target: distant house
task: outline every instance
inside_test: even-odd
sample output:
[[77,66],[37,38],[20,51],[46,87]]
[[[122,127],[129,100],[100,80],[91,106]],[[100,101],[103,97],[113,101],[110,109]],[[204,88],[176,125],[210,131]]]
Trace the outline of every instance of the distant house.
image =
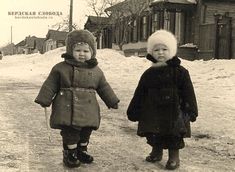
[[21,41],[15,45],[17,55],[18,54],[24,54],[26,52],[24,47],[26,43],[26,42],[27,41],[23,40]]
[[109,18],[105,17],[89,16],[84,26],[84,29],[86,29],[93,33],[96,38],[97,46],[98,50],[100,48],[112,48],[112,43],[111,45],[112,39],[112,33],[111,26]]
[[65,46],[65,40],[68,33],[69,32],[61,31],[53,30],[49,30],[46,36],[46,38],[44,44],[44,52],[48,52],[47,51],[55,49],[59,47]]
[[35,41],[35,49],[38,50],[41,54],[45,53],[43,51],[43,46],[45,39],[46,38],[37,38]]
[[15,45],[17,55],[18,54],[29,54],[36,53],[38,52],[43,53],[43,43],[45,38],[38,38],[34,36],[29,36],[27,37],[23,40],[19,42],[19,43]]
[[12,55],[15,54],[16,50],[14,43],[11,43],[1,48],[2,55],[4,56],[8,55]]
[[[126,34],[126,41],[122,48],[126,56],[134,55],[142,56],[146,56],[146,42],[148,37],[155,31],[161,29],[165,29],[169,30],[175,34],[179,42],[179,49],[178,54],[182,57],[190,60],[199,59],[204,59],[219,58],[228,59],[235,58],[235,0],[140,0],[148,3],[149,8],[144,11],[131,22],[127,32],[122,31],[125,25],[126,27],[125,16],[122,23],[114,23],[111,31],[113,39],[112,40],[112,48],[117,46],[119,40],[116,38],[121,38],[123,34]],[[111,14],[117,12],[116,8],[122,4],[126,5],[132,0],[125,0],[125,1],[115,5],[107,9]]]

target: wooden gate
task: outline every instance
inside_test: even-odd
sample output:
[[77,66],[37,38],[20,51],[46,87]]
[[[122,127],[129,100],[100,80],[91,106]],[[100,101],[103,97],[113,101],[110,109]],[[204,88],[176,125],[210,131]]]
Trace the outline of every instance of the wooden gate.
[[231,57],[231,42],[232,35],[231,37],[232,31],[232,27],[231,22],[232,24],[232,18],[224,15],[225,16],[219,16],[215,18],[216,24],[216,34],[215,51],[215,58],[218,59],[230,59]]
[[216,36],[215,28],[216,28],[215,24],[201,24],[199,28],[199,42],[198,46],[199,50],[199,54],[200,58],[206,59],[210,59],[214,57],[215,49]]
[[215,18],[215,23],[213,24],[204,24],[200,25],[199,30],[199,46],[198,44],[199,50],[199,55],[201,58],[208,59],[214,58],[219,59],[230,59],[231,57],[231,42],[232,35],[231,37],[232,29],[232,21],[231,17],[227,17],[226,15],[216,15]]

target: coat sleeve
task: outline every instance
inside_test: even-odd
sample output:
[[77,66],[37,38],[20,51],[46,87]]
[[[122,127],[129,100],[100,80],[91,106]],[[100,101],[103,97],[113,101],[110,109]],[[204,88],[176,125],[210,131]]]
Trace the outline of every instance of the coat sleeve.
[[187,114],[189,117],[191,122],[195,122],[198,115],[198,110],[196,98],[192,82],[188,71],[186,69],[186,73],[185,71],[183,77],[182,96],[183,106],[182,108],[183,112]]
[[112,108],[119,103],[120,100],[119,100],[111,87],[107,81],[102,71],[101,72],[101,78],[99,82],[99,84],[97,90],[96,90],[98,94],[104,102],[108,108]]
[[44,82],[40,90],[38,95],[35,100],[35,102],[43,106],[48,107],[51,105],[53,98],[58,91],[60,86],[59,85],[59,72],[55,69],[57,68],[53,67],[49,75],[45,81]]
[[130,103],[127,110],[127,116],[129,120],[134,122],[139,121],[140,114],[141,110],[142,100],[144,97],[144,92],[145,94],[144,88],[143,75],[140,80],[134,93],[134,95],[130,102]]

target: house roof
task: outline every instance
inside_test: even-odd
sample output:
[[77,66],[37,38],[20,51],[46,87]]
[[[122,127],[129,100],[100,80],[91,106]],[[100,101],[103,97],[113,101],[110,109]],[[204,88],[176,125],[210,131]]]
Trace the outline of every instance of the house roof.
[[111,11],[117,8],[119,8],[126,4],[127,3],[126,0],[122,2],[120,2],[118,3],[105,9],[106,13],[108,11]]
[[[125,0],[123,1],[118,3],[112,6],[105,9],[105,12],[109,11],[113,11],[113,10],[125,7],[125,5],[126,5],[132,0]],[[147,0],[138,0],[139,4],[142,4],[146,2],[147,4]],[[154,0],[149,0],[149,2],[152,2]]]
[[25,40],[23,40],[21,41],[14,46],[19,47],[26,45],[25,44]]
[[91,22],[93,24],[108,24],[110,20],[109,19],[108,17],[102,17],[92,16],[88,16],[87,22]]
[[31,48],[35,48],[35,46],[38,48],[42,46],[45,39],[46,38],[38,38],[34,36],[30,37],[32,36],[30,36],[26,37],[24,40],[20,41],[17,45],[16,43],[16,47],[20,47]]
[[46,36],[46,41],[47,39],[60,40],[65,40],[68,33],[69,32],[61,31],[53,30],[49,30]]
[[34,48],[35,46],[35,41],[37,37],[33,36],[32,37],[28,36],[27,38],[26,36],[25,42],[25,44],[26,42],[25,47],[30,48]]
[[218,2],[222,2],[226,3],[230,2],[234,3],[235,1],[235,0],[204,0],[202,1],[209,2],[216,2],[214,1]]
[[102,28],[104,28],[110,25],[111,24],[111,20],[107,17],[102,17],[92,16],[88,16],[87,22],[85,23],[84,28],[90,31],[90,32],[94,32],[93,33],[100,30]]
[[150,5],[151,8],[152,6],[154,10],[160,10],[165,9],[175,11],[179,11],[186,10],[184,11],[191,10],[196,7],[197,1],[195,0],[154,0]]
[[168,3],[172,3],[187,4],[197,4],[197,1],[195,0],[153,0],[152,4],[157,3],[165,2]]

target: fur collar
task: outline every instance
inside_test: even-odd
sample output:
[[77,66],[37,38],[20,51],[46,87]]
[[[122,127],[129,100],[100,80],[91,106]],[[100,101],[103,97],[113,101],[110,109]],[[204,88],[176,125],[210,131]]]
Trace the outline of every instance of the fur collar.
[[156,67],[168,65],[169,66],[179,66],[181,62],[181,60],[176,56],[175,55],[172,59],[168,60],[164,63],[158,62],[151,54],[147,54],[146,58],[152,62],[153,62],[153,66],[157,66]]
[[74,66],[88,68],[92,68],[98,65],[98,62],[96,58],[93,58],[84,62],[83,64],[83,62],[79,62],[74,59],[74,57],[66,53],[62,54],[61,57],[65,59],[65,62],[69,64]]

